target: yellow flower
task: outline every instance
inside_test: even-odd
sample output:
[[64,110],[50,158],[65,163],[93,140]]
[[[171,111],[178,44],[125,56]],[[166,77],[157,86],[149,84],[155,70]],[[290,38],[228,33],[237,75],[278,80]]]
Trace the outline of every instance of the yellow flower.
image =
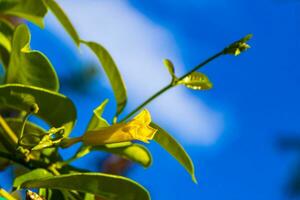
[[109,127],[104,128],[97,130],[89,131],[85,133],[82,137],[82,142],[86,145],[101,145],[114,143],[130,141],[135,140],[139,140],[148,143],[154,136],[157,130],[150,126],[151,120],[151,116],[148,110],[145,109],[141,112],[138,115],[128,122],[115,124]]

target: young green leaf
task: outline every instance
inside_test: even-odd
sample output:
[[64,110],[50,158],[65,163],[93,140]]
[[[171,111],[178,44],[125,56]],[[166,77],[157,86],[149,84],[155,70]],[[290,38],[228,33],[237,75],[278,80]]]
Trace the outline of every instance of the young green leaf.
[[71,22],[61,7],[57,4],[55,0],[43,0],[43,1],[47,6],[53,13],[59,21],[63,26],[68,33],[72,38],[78,47],[80,44],[80,39],[78,34],[73,26]]
[[64,129],[63,127],[61,128],[52,128],[47,132],[48,133],[42,136],[38,144],[34,146],[31,150],[33,151],[35,150],[39,150],[47,148],[54,147],[60,144],[60,143],[64,138]]
[[59,85],[58,78],[55,71],[47,57],[41,53],[37,51],[31,51],[29,47],[30,43],[30,34],[29,30],[26,25],[19,25],[15,30],[12,42],[12,49],[11,56],[8,68],[6,74],[6,83],[18,83],[26,85],[30,85],[39,87],[55,91],[58,91]]
[[150,166],[152,162],[152,158],[151,154],[148,149],[144,146],[139,144],[134,144],[132,143],[131,145],[127,146],[113,148],[109,148],[104,146],[94,147],[93,150],[99,150],[104,151],[118,155],[120,155],[119,156],[137,163],[145,167],[149,167]]
[[53,175],[45,169],[39,168],[34,170],[33,170],[26,173],[20,176],[16,177],[13,183],[13,187],[18,188],[24,183],[31,180],[43,178],[47,177],[51,177]]
[[[42,28],[44,27],[44,24],[43,19],[47,12],[47,9],[43,2],[39,0],[13,0],[15,1],[9,0],[4,0],[3,3],[5,6],[5,8],[0,10],[5,14],[10,15],[11,15],[26,19],[26,20],[30,21],[35,24]],[[0,7],[2,3],[3,2],[0,2]],[[8,2],[11,1],[11,3]]]
[[151,123],[151,126],[159,130],[158,131],[155,135],[154,138],[154,140],[159,144],[177,160],[188,172],[191,176],[193,181],[196,183],[197,183],[196,177],[195,176],[194,167],[193,163],[191,159],[182,146],[169,134],[163,129],[156,124],[155,123]]
[[19,84],[8,84],[4,85],[0,85],[0,103],[1,107],[15,108],[16,109],[25,111],[30,112],[33,105],[38,105],[39,111],[34,115],[36,115],[44,120],[52,127],[60,127],[64,126],[65,130],[65,136],[68,136],[72,129],[76,121],[76,110],[74,105],[70,99],[61,94],[40,88],[31,86],[27,86]]
[[239,40],[234,42],[223,50],[223,54],[229,54],[237,56],[241,54],[243,52],[250,48],[250,47],[247,43],[252,37],[253,35],[251,34],[249,34]]
[[94,108],[93,114],[88,125],[87,130],[88,131],[94,130],[109,126],[109,124],[102,116],[103,113],[106,105],[108,103],[108,99],[106,99],[102,104],[95,109]]
[[74,173],[67,175],[60,175],[52,177],[48,177],[39,179],[32,179],[26,182],[21,185],[22,188],[43,188],[58,189],[75,190],[81,192],[90,193],[95,195],[106,199],[123,200],[134,200],[132,199],[151,200],[148,192],[145,188],[134,181],[124,177],[120,176],[112,175],[101,173]]
[[101,62],[102,66],[108,77],[113,89],[117,104],[117,109],[116,116],[118,116],[123,110],[126,104],[127,100],[127,95],[125,85],[122,78],[120,73],[113,59],[107,50],[102,46],[101,45],[94,42],[80,41],[89,47],[95,54],[100,62]]
[[178,82],[178,84],[182,84],[189,88],[196,90],[207,90],[212,88],[212,84],[206,75],[202,73],[198,72],[194,72],[192,73]]
[[173,63],[168,59],[164,59],[163,62],[164,64],[167,68],[172,78],[172,81],[176,79],[175,70]]

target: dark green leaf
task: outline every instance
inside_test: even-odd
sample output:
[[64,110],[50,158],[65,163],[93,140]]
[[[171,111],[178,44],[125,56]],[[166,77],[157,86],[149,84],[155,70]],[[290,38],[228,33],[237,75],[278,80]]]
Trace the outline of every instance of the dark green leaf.
[[5,12],[5,11],[10,9],[17,5],[20,1],[21,0],[0,0],[0,11],[1,13]]
[[196,90],[207,90],[212,88],[212,84],[206,75],[202,73],[198,72],[194,72],[192,73],[177,83],[182,84],[189,88]]
[[9,59],[11,50],[11,41],[13,34],[14,28],[12,24],[11,23],[4,19],[0,19],[0,34],[2,39],[0,39],[1,46],[0,47],[0,59],[4,67],[7,68],[9,63]]
[[65,29],[69,34],[72,38],[76,44],[78,47],[80,43],[80,39],[77,32],[76,31],[71,22],[62,9],[56,2],[57,1],[51,0],[44,0],[45,3],[48,7],[53,13],[63,26]]
[[197,183],[196,178],[194,172],[194,167],[193,163],[191,159],[182,146],[169,134],[163,129],[156,124],[155,123],[151,123],[151,125],[152,127],[157,129],[159,131],[155,134],[154,139],[154,140],[158,143],[168,152],[188,171],[191,176],[193,181],[196,183]]
[[103,147],[95,147],[94,149],[100,150],[115,154],[119,156],[137,163],[145,167],[149,167],[150,166],[152,162],[152,158],[151,154],[145,146],[138,144],[133,144],[121,147],[110,148],[102,146]]
[[47,177],[51,177],[52,175],[51,173],[44,169],[40,169],[40,168],[28,172],[22,175],[15,178],[13,185],[13,187],[17,188],[21,186],[24,183],[31,180],[43,178]]
[[147,190],[143,187],[137,183],[127,178],[119,176],[106,174],[102,173],[76,173],[68,175],[61,175],[53,177],[49,177],[38,179],[31,180],[26,182],[21,185],[24,188],[44,188],[59,189],[74,190],[94,194],[101,197],[114,200],[149,200],[150,198]]
[[[46,131],[40,127],[28,121],[27,121],[25,125],[22,141],[21,139],[21,145],[25,146],[30,147],[37,145],[39,142],[41,137],[46,134]],[[10,118],[5,118],[5,120],[10,127],[17,136],[19,139],[20,132],[23,122],[23,120],[22,119]],[[0,128],[0,132],[2,131]]]
[[114,61],[108,51],[102,46],[101,45],[94,42],[80,41],[83,43],[87,45],[95,54],[100,62],[101,62],[102,66],[108,77],[113,89],[117,104],[117,109],[116,116],[120,114],[123,110],[126,104],[127,100],[126,88],[120,73]]
[[12,24],[7,20],[3,18],[2,20],[0,17],[0,32],[1,32],[5,35],[11,39],[13,35],[14,29],[14,25]]
[[47,122],[51,127],[65,127],[65,135],[67,136],[71,131],[75,123],[76,119],[76,110],[74,105],[70,99],[61,94],[40,88],[35,87],[31,86],[26,86],[18,84],[8,84],[0,86],[0,107],[7,107],[29,112],[32,108],[33,105],[38,105],[39,109],[38,113],[36,115]]
[[40,0],[5,0],[2,2],[0,2],[0,7],[2,3],[5,7],[6,8],[1,9],[3,13],[10,15],[16,16],[22,18],[23,18],[34,23],[42,28],[44,27],[44,24],[43,19],[47,12],[47,9],[43,2]]
[[12,45],[12,49],[11,56],[8,68],[6,74],[6,82],[9,83],[20,83],[20,84],[36,86],[55,91],[58,91],[59,85],[58,78],[55,71],[47,57],[41,53],[37,51],[33,51],[29,49],[30,41],[30,34],[29,30],[26,25],[22,24],[16,28],[13,38]]

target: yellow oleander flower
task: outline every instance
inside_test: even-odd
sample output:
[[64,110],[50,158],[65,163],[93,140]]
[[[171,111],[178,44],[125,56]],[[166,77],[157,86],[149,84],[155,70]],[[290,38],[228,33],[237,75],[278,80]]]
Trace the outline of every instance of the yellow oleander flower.
[[148,110],[145,109],[141,112],[138,115],[128,122],[121,123],[115,124],[109,127],[91,131],[86,132],[82,137],[82,142],[86,145],[101,145],[114,143],[130,141],[135,140],[139,140],[149,144],[149,140],[153,139],[154,136],[157,130],[150,126],[151,120],[151,116]]

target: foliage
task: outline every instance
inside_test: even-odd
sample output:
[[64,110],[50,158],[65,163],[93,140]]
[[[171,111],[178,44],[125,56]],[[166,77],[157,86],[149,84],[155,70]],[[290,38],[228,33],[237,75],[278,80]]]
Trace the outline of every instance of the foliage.
[[[196,184],[195,170],[192,160],[181,145],[165,130],[151,120],[150,112],[143,108],[149,103],[163,93],[179,84],[195,90],[207,90],[212,88],[212,84],[206,75],[197,70],[218,57],[228,54],[238,55],[250,47],[245,43],[252,37],[249,35],[233,43],[221,51],[200,64],[181,77],[176,77],[174,64],[169,60],[165,58],[164,63],[171,75],[171,82],[121,119],[117,119],[126,106],[127,97],[125,84],[114,60],[107,50],[100,44],[90,41],[83,41],[64,12],[54,0],[0,0],[0,61],[5,73],[0,88],[0,169],[4,170],[9,165],[19,166],[22,170],[14,179],[13,190],[20,190],[26,188],[37,188],[38,194],[28,190],[27,199],[93,199],[97,196],[106,199],[151,199],[147,189],[130,179],[117,175],[102,173],[91,172],[85,169],[77,169],[70,164],[74,161],[93,151],[102,151],[111,153],[146,167],[150,167],[152,160],[151,154],[144,144],[136,143],[137,139],[147,144],[152,139],[173,156],[188,172]],[[116,113],[114,119],[104,119],[102,115],[108,100],[104,101],[94,112],[85,132],[79,137],[69,137],[76,121],[76,108],[69,98],[59,93],[59,81],[54,68],[46,56],[41,52],[30,49],[30,31],[25,22],[28,21],[44,28],[44,17],[49,9],[55,15],[77,46],[81,44],[87,45],[97,57],[109,80],[115,97]],[[69,160],[63,160],[58,152],[59,148],[67,148],[81,141],[81,146]],[[51,128],[46,130],[28,120],[31,115],[36,116],[45,121]],[[1,188],[0,195],[8,199],[18,198]],[[9,113],[9,117],[4,114],[3,110]]]

